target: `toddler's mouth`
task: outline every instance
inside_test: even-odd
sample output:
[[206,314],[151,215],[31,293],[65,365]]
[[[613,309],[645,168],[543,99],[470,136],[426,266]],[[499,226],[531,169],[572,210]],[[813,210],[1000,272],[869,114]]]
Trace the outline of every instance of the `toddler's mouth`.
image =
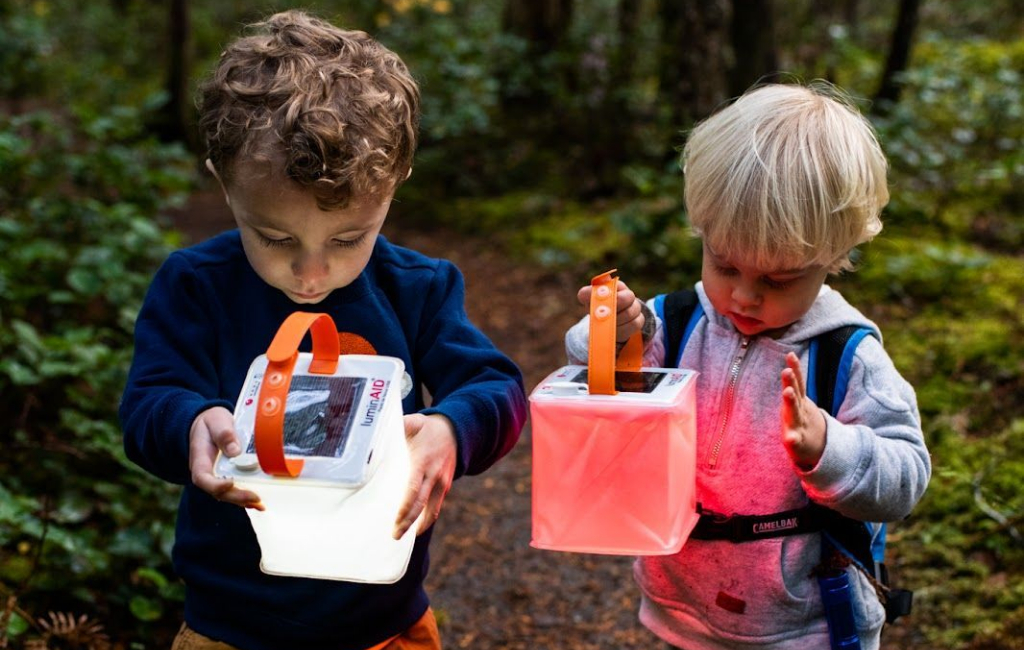
[[730,312],[729,317],[739,330],[752,330],[762,325],[762,321],[758,319],[742,315],[735,312]]

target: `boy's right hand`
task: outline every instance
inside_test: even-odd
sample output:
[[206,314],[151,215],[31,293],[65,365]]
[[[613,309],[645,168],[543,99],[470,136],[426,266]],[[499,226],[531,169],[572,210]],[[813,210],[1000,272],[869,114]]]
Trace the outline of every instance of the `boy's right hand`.
[[225,407],[216,406],[200,413],[193,422],[190,432],[189,461],[192,482],[195,486],[221,501],[262,511],[264,507],[255,493],[235,487],[233,481],[216,477],[212,471],[219,450],[229,457],[237,456],[241,451],[234,429],[234,417]]
[[[634,334],[642,330],[645,322],[641,302],[622,280],[618,280],[617,285],[616,308],[617,313],[616,322],[616,342],[621,343],[626,341]],[[587,285],[578,290],[578,299],[580,303],[589,308],[593,286]]]

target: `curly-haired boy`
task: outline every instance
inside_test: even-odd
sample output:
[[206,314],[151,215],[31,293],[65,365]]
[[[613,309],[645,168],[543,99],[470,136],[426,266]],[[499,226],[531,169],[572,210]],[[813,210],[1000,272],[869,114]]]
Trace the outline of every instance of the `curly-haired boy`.
[[[462,277],[454,265],[393,245],[379,234],[395,191],[410,174],[417,136],[420,91],[400,58],[363,32],[343,30],[294,10],[272,16],[226,49],[212,77],[200,89],[200,124],[208,146],[207,166],[220,182],[238,228],[171,255],[154,277],[136,325],[136,351],[120,410],[127,456],[154,475],[183,486],[172,560],[186,587],[185,622],[173,648],[268,650],[286,648],[346,650],[440,648],[440,640],[424,587],[431,530],[453,478],[486,470],[515,444],[526,414],[520,370],[467,320]],[[330,314],[340,329],[342,352],[377,353],[402,358],[409,376],[402,400],[414,476],[405,504],[396,516],[395,537],[399,537],[426,511],[406,574],[394,585],[372,585],[267,575],[259,571],[259,547],[243,507],[262,508],[258,496],[212,474],[217,451],[234,456],[240,452],[231,411],[252,359],[264,352],[285,317],[304,308]],[[425,409],[424,388],[432,395],[432,405]]]

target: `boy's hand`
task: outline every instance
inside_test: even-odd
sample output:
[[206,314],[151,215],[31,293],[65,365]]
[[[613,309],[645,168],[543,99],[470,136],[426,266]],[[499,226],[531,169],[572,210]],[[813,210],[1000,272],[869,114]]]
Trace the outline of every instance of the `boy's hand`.
[[447,417],[439,414],[424,415],[420,414],[404,415],[404,425],[412,463],[412,467],[407,497],[399,511],[393,534],[394,539],[400,539],[415,522],[420,513],[426,511],[416,534],[422,534],[438,519],[443,501],[453,482],[456,463],[457,444],[453,427]]
[[193,484],[218,500],[248,508],[264,511],[264,507],[255,493],[234,487],[233,481],[216,477],[212,472],[218,450],[222,450],[228,457],[237,456],[241,451],[234,430],[234,420],[232,415],[226,408],[217,406],[208,409],[197,416],[192,425],[190,432],[189,465]]
[[803,471],[814,469],[824,452],[826,441],[826,422],[823,414],[814,402],[806,396],[805,383],[797,356],[791,352],[786,357],[787,368],[781,372],[783,389],[782,398],[783,443],[793,463]]
[[[616,310],[616,341],[620,343],[627,341],[634,333],[641,331],[645,322],[640,301],[624,282],[620,280],[617,283]],[[590,284],[579,289],[578,296],[579,302],[585,306],[589,307],[593,288]]]

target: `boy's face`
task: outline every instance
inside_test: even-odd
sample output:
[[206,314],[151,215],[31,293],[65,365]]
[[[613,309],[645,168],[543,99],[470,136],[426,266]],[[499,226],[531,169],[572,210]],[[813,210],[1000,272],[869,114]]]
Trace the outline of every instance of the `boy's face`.
[[268,172],[268,165],[238,161],[231,182],[223,186],[228,203],[236,221],[247,258],[256,272],[265,282],[282,291],[293,301],[300,304],[318,304],[335,289],[346,286],[358,277],[367,264],[389,208],[391,196],[367,201],[353,200],[343,209],[325,211],[318,208],[314,194],[278,174]]
[[716,311],[728,318],[740,333],[747,336],[764,335],[773,337],[780,336],[788,326],[801,318],[812,306],[827,276],[827,268],[819,266],[793,267],[786,265],[775,268],[757,268],[745,262],[742,256],[736,255],[730,258],[717,255],[704,243],[702,278],[704,289]]

